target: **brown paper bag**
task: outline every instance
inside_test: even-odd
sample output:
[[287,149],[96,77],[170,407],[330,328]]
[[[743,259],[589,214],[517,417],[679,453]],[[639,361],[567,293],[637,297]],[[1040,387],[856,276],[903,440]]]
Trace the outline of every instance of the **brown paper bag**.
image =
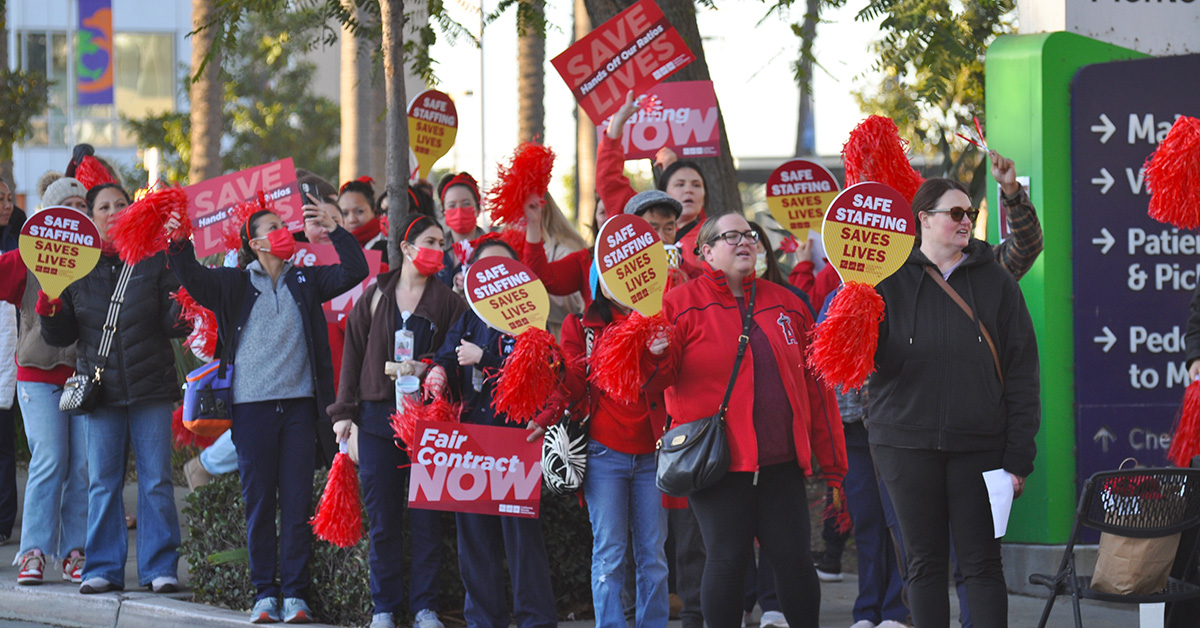
[[1158,592],[1165,586],[1175,558],[1181,534],[1157,538],[1141,539],[1101,533],[1098,558],[1091,584],[1093,590],[1108,593],[1126,595],[1146,595]]

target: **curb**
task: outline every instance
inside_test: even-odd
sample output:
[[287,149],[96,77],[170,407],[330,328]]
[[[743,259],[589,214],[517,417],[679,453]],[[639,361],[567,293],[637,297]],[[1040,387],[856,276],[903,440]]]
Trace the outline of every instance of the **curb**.
[[[248,613],[213,607],[180,599],[190,597],[190,593],[170,594],[155,594],[147,592],[126,592],[86,595],[78,594],[77,585],[47,583],[36,586],[23,586],[0,583],[0,619],[11,619],[45,623],[72,628],[192,628],[199,626],[218,628],[245,628],[248,624]],[[313,623],[308,625],[318,628],[330,625]]]

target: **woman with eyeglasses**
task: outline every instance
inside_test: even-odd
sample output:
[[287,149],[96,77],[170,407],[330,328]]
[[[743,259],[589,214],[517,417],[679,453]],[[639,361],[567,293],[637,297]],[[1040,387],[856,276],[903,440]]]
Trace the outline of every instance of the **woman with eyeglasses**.
[[734,628],[741,625],[744,580],[756,537],[765,555],[776,565],[775,582],[784,617],[792,628],[817,628],[821,592],[809,551],[810,525],[804,476],[812,472],[810,460],[816,456],[827,484],[839,488],[846,471],[846,454],[837,407],[831,393],[807,368],[804,356],[813,319],[808,307],[787,288],[755,276],[757,234],[740,214],[728,214],[706,220],[697,236],[706,273],[667,293],[664,310],[675,331],[653,340],[643,364],[648,375],[647,392],[665,390],[666,411],[675,425],[710,417],[718,411],[734,366],[746,310],[750,309],[750,326],[745,356],[740,365],[725,418],[731,457],[729,472],[714,485],[688,496],[705,540],[706,558],[702,587],[703,617],[711,628]]
[[995,537],[984,471],[1004,469],[1018,498],[1033,467],[1040,416],[1037,344],[1031,319],[1013,274],[997,261],[997,254],[989,244],[970,237],[977,213],[963,184],[947,179],[929,179],[917,191],[911,207],[918,231],[917,244],[900,270],[876,287],[887,305],[875,359],[877,369],[868,382],[871,405],[866,424],[872,455],[896,509],[907,555],[908,595],[914,623],[927,628],[946,628],[950,620],[947,580],[951,534],[959,569],[963,574],[974,625],[978,628],[1007,626],[1007,596],[1000,551],[1000,540]]

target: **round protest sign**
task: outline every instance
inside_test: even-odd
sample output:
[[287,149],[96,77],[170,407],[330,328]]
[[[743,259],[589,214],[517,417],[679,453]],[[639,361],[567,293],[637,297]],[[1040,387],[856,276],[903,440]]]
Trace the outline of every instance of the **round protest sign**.
[[514,336],[532,327],[545,329],[550,307],[548,295],[542,281],[524,263],[502,256],[483,258],[470,265],[466,276],[465,287],[468,300],[472,308],[490,327]]
[[39,211],[27,220],[22,229],[19,244],[20,254],[27,267],[38,279],[46,295],[51,298],[58,298],[69,284],[87,275],[95,267],[100,255],[100,237],[96,226],[90,218],[77,210],[67,207],[51,207]]
[[659,313],[663,306],[663,297],[667,282],[667,263],[665,250],[657,234],[648,222],[639,217],[627,214],[620,214],[607,220],[601,228],[597,238],[595,256],[600,272],[600,280],[616,301],[648,317]]
[[903,265],[912,249],[916,232],[910,205],[897,191],[886,185],[874,182],[864,182],[849,187],[834,199],[826,213],[822,230],[822,237],[826,255],[844,282],[852,281],[875,285],[898,270]]
[[795,159],[785,163],[772,172],[767,183],[766,196],[769,209],[776,221],[801,241],[809,238],[809,231],[818,231],[827,208],[839,192],[838,182],[831,172],[819,163],[803,159]]
[[419,165],[420,177],[424,178],[428,176],[435,162],[449,151],[456,138],[458,122],[456,108],[451,98],[446,94],[436,90],[429,89],[418,94],[410,103],[408,109],[408,121],[410,144]]

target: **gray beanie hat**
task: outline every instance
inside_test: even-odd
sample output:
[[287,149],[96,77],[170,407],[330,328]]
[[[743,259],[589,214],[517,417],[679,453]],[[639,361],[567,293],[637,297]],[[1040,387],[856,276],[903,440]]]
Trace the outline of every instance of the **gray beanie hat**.
[[640,216],[647,210],[654,206],[664,206],[671,210],[677,219],[681,216],[682,206],[680,202],[661,190],[651,189],[636,194],[627,202],[624,208],[624,213]]
[[87,189],[76,178],[64,177],[55,181],[48,186],[41,199],[43,207],[61,206],[67,198],[76,196],[86,199]]

